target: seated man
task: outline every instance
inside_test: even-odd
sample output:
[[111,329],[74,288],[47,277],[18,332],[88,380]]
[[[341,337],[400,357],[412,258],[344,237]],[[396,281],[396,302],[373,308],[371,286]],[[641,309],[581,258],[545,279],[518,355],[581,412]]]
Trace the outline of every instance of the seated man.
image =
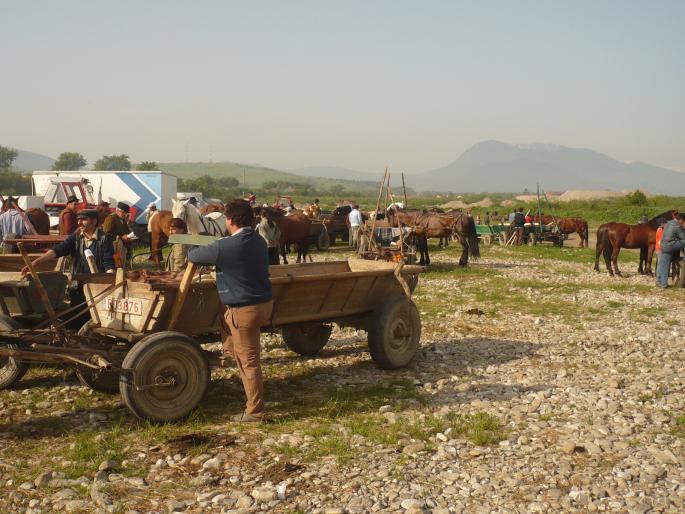
[[[92,252],[96,271],[100,273],[115,273],[113,241],[111,237],[98,227],[98,211],[94,209],[80,210],[76,216],[79,228],[64,241],[34,260],[31,264],[35,266],[43,262],[48,262],[67,255],[71,257],[71,274],[87,274],[91,273],[86,256],[87,251]],[[69,293],[71,307],[86,302],[82,283],[71,287]],[[84,315],[74,320],[72,327],[77,329],[90,318],[87,310]],[[29,274],[29,270],[27,266],[21,270],[23,275]]]
[[[166,263],[166,271],[175,271],[175,272],[184,270],[187,264],[187,256],[188,250],[192,247],[189,245],[176,243],[173,244]],[[187,225],[181,218],[172,218],[170,221],[170,235],[177,234],[187,234]]]

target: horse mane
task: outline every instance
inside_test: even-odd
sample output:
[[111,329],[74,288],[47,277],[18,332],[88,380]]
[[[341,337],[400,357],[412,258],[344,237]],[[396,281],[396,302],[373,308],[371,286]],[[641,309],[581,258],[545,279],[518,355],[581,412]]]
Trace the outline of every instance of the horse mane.
[[665,221],[669,221],[675,218],[679,211],[672,209],[660,214],[649,220],[647,224],[652,228],[656,229]]

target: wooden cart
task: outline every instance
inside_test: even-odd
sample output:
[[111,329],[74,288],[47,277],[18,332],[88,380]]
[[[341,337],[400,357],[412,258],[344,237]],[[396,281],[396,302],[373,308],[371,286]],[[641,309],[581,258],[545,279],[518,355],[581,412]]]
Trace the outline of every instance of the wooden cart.
[[[189,265],[180,281],[135,281],[135,275],[125,276],[122,270],[115,276],[102,274],[81,276],[92,320],[77,333],[64,330],[51,312],[51,329],[0,331],[0,359],[23,363],[31,361],[64,364],[75,368],[82,382],[99,391],[111,392],[120,391],[124,403],[138,417],[160,422],[180,419],[191,413],[204,397],[210,378],[210,365],[219,363],[217,356],[202,349],[196,338],[204,334],[218,335],[223,308],[213,279],[207,275],[196,276],[195,265]],[[351,260],[339,262],[301,264],[271,267],[274,307],[272,323],[263,330],[280,330],[287,347],[303,355],[315,355],[327,342],[332,331],[331,323],[368,330],[370,352],[375,363],[383,369],[393,369],[408,365],[418,349],[421,328],[419,314],[410,297],[423,267]],[[32,275],[40,283],[39,273]]]

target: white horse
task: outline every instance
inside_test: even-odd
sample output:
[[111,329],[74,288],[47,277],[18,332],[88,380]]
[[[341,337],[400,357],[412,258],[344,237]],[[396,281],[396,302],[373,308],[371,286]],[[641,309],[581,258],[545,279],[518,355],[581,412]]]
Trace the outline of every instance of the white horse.
[[227,235],[226,222],[226,218],[222,213],[216,212],[203,216],[197,208],[186,200],[172,200],[172,217],[179,218],[185,222],[188,228],[189,234],[204,234],[223,237]]

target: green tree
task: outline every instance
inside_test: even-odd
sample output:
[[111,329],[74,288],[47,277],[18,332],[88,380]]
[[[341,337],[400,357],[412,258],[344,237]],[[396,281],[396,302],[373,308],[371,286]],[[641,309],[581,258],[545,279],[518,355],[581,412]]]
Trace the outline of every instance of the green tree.
[[129,156],[125,154],[120,154],[122,155],[104,156],[95,162],[94,166],[94,170],[101,171],[109,171],[122,170],[124,171],[131,170],[131,162]]
[[6,169],[0,169],[0,192],[2,192],[3,196],[12,195],[24,195],[31,194],[31,180],[29,175],[25,176],[17,172],[4,168]]
[[345,192],[346,192],[345,187],[341,184],[334,184],[330,186],[329,190],[331,195],[335,197],[340,197],[344,196]]
[[136,165],[135,169],[138,171],[159,171],[159,169],[158,164],[154,161],[144,161]]
[[7,169],[11,168],[12,164],[16,158],[18,154],[16,150],[6,147],[0,145],[0,169]]
[[78,170],[85,166],[87,162],[83,155],[79,153],[75,152],[62,152],[59,156],[53,165],[52,170],[58,170],[73,171]]
[[647,196],[641,191],[638,189],[632,193],[627,195],[626,198],[629,204],[634,205],[640,205],[638,206],[646,205],[648,201]]

